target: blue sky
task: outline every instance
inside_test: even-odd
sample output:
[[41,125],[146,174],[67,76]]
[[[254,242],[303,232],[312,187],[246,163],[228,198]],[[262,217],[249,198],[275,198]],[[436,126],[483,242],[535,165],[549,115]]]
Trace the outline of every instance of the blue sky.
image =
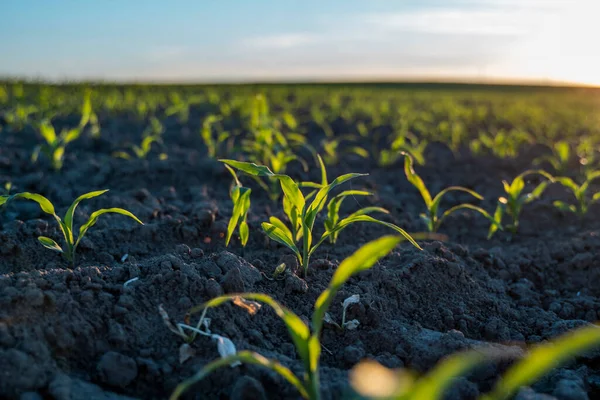
[[594,43],[600,35],[600,25],[595,20],[600,13],[599,0],[450,0],[446,1],[338,0],[286,0],[272,1],[222,0],[218,1],[190,0],[159,1],[153,0],[1,0],[0,5],[2,20],[0,27],[0,75],[69,79],[212,81],[236,81],[314,79],[510,79],[555,80],[600,84],[600,55]]

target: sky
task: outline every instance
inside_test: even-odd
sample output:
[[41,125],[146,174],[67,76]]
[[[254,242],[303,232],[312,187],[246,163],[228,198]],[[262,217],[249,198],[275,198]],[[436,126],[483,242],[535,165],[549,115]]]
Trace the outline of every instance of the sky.
[[597,47],[600,36],[600,0],[297,0],[171,0],[0,0],[0,76],[39,78],[54,80],[184,81],[205,82],[365,80],[437,80],[565,82],[600,85],[600,52]]

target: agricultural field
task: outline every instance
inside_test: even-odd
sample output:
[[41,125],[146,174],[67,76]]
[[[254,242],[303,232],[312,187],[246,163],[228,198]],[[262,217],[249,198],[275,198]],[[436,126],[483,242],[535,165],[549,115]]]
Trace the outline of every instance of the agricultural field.
[[373,84],[172,86],[164,85],[54,85],[12,82],[0,83],[0,393],[2,399],[124,399],[128,398],[297,399],[393,398],[398,399],[584,399],[600,397],[600,329],[595,326],[600,314],[600,178],[600,93],[597,89],[426,84]]

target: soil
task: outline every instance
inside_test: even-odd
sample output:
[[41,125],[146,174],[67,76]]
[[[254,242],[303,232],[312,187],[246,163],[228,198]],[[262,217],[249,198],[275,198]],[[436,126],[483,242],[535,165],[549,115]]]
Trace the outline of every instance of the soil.
[[[250,291],[267,293],[308,321],[318,294],[326,287],[337,265],[360,245],[391,232],[378,225],[355,225],[342,232],[337,245],[322,245],[305,280],[293,274],[278,282],[265,279],[290,252],[266,239],[259,224],[281,208],[256,186],[252,192],[249,245],[244,249],[235,238],[227,249],[223,237],[232,208],[228,195],[230,176],[219,162],[207,158],[195,124],[181,125],[173,118],[166,120],[165,146],[169,159],[160,161],[155,150],[146,160],[118,160],[110,155],[128,141],[138,142],[143,126],[130,117],[101,117],[102,139],[83,138],[69,147],[62,172],[53,172],[47,164],[31,164],[29,157],[37,138],[32,130],[0,134],[0,182],[10,180],[17,191],[34,191],[50,198],[62,214],[76,195],[108,187],[109,193],[80,205],[74,219],[81,222],[100,207],[123,207],[135,213],[146,225],[141,226],[124,217],[107,215],[92,228],[79,248],[77,266],[72,269],[60,255],[44,249],[35,238],[40,235],[60,239],[56,224],[31,201],[15,201],[0,212],[0,397],[11,399],[87,399],[166,398],[181,381],[218,356],[216,344],[201,336],[192,345],[194,355],[182,364],[178,359],[182,340],[166,328],[157,310],[161,303],[174,321],[182,321],[189,308],[224,292]],[[484,343],[496,343],[509,349],[546,340],[573,328],[598,320],[600,309],[600,271],[596,266],[600,243],[600,208],[593,207],[583,221],[554,209],[552,200],[570,198],[560,187],[552,186],[541,200],[525,207],[518,236],[501,233],[486,241],[488,221],[466,210],[448,219],[440,230],[450,238],[446,242],[426,241],[422,252],[404,243],[372,269],[352,278],[343,288],[330,311],[334,319],[341,319],[341,302],[353,293],[361,296],[360,304],[351,306],[347,317],[361,321],[357,330],[343,332],[327,327],[322,336],[321,380],[324,399],[336,399],[349,395],[348,372],[360,359],[371,358],[391,368],[405,367],[424,373],[446,354]],[[502,189],[501,182],[527,169],[540,148],[528,148],[516,159],[476,158],[466,152],[457,158],[442,144],[434,143],[427,150],[428,164],[417,169],[433,193],[453,183],[467,186],[486,196],[481,205],[491,211]],[[370,176],[352,181],[345,188],[374,190],[375,197],[346,200],[343,211],[350,212],[359,206],[378,205],[390,210],[389,220],[412,232],[425,229],[418,216],[424,210],[420,196],[405,179],[401,163],[382,169],[373,162],[349,157],[329,169],[330,178],[348,172],[369,172]],[[250,349],[276,359],[300,374],[301,365],[283,324],[267,306],[253,317],[231,304],[209,311],[212,331],[230,338],[239,349]],[[246,365],[219,370],[186,393],[186,398],[276,399],[300,397],[288,383],[264,369]],[[520,399],[549,398],[536,394],[542,392],[560,399],[583,399],[600,397],[600,371],[597,357],[583,356],[518,394]],[[456,381],[446,399],[473,399],[490,387],[506,365],[488,365]],[[292,164],[289,173],[298,179],[318,179],[318,169],[307,172]],[[448,195],[445,208],[466,199],[461,195]],[[245,184],[252,186],[252,180],[242,177]]]

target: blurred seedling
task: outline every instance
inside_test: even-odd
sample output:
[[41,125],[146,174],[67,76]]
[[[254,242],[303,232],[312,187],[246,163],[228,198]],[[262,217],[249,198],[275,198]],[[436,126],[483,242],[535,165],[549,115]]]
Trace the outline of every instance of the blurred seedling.
[[291,370],[275,360],[267,358],[256,352],[250,351],[241,351],[207,364],[198,372],[178,385],[172,394],[169,400],[176,400],[193,385],[220,368],[238,362],[262,366],[279,375],[296,388],[301,396],[306,399],[317,400],[321,398],[321,391],[319,373],[319,366],[321,351],[321,344],[320,339],[326,313],[338,292],[348,279],[360,272],[369,269],[381,259],[390,253],[399,243],[406,239],[402,236],[385,236],[364,245],[342,262],[336,270],[326,290],[322,292],[316,301],[310,325],[306,324],[299,316],[267,295],[258,293],[249,293],[224,296],[217,297],[199,306],[192,308],[187,315],[191,315],[202,312],[201,321],[205,318],[206,311],[230,301],[253,315],[257,313],[261,307],[260,303],[270,306],[286,325],[288,332],[303,365],[304,373],[301,377],[295,375]]
[[316,190],[305,197],[300,189],[299,185],[290,177],[286,175],[273,173],[268,167],[234,160],[219,160],[224,163],[243,172],[255,176],[263,176],[279,180],[283,194],[283,210],[289,221],[289,226],[275,216],[271,216],[268,222],[262,222],[262,228],[268,237],[292,250],[302,268],[302,273],[306,277],[311,256],[322,243],[332,235],[340,232],[351,224],[358,222],[371,222],[380,224],[395,230],[412,243],[415,247],[420,248],[413,238],[405,231],[396,225],[376,219],[366,214],[352,215],[334,223],[330,230],[326,224],[326,230],[317,241],[313,243],[315,221],[317,216],[325,207],[329,193],[336,187],[348,181],[365,174],[353,173],[345,174],[328,183],[326,171],[322,161],[319,157],[321,166],[322,184],[312,184]]
[[[511,183],[503,180],[503,187],[506,195],[499,198],[497,207],[493,217],[495,222],[490,225],[488,235],[488,239],[492,237],[497,231],[502,226],[514,234],[518,233],[519,221],[523,206],[540,198],[546,188],[554,179],[551,175],[543,170],[528,170],[515,177]],[[539,175],[546,178],[533,189],[530,193],[524,194],[525,184],[525,178],[532,175]],[[502,225],[503,216],[505,213],[510,217],[511,221]]]
[[[140,159],[146,159],[150,153],[152,149],[152,144],[162,144],[162,138],[159,136],[145,136],[139,146],[131,144],[130,147],[129,152],[125,151],[121,151],[113,152],[113,157],[120,158],[128,160],[134,157]],[[168,157],[164,152],[159,155],[159,159],[164,160]]]
[[[351,387],[364,399],[415,400],[440,400],[445,398],[446,392],[457,378],[489,362],[502,361],[515,357],[518,353],[491,347],[482,347],[452,354],[443,359],[427,373],[419,377],[414,373],[405,369],[391,370],[374,361],[362,361],[354,367],[350,374]],[[507,400],[515,397],[520,388],[531,385],[555,368],[569,361],[574,357],[600,345],[600,328],[595,325],[589,325],[569,332],[534,347],[523,357],[508,368],[496,382],[489,392],[479,395],[478,400]]]
[[581,217],[585,215],[589,209],[590,205],[600,200],[600,192],[595,193],[590,196],[588,194],[591,182],[600,177],[600,171],[595,171],[588,174],[587,179],[579,186],[572,178],[566,177],[555,177],[554,180],[566,188],[572,193],[576,200],[575,204],[571,204],[558,200],[553,203],[560,210],[574,213]]
[[231,136],[230,132],[224,131],[220,125],[221,117],[214,115],[209,115],[203,120],[200,135],[207,149],[208,156],[212,158],[216,158],[222,150],[223,144],[226,143]]
[[4,195],[0,196],[0,206],[12,200],[23,199],[35,201],[40,207],[42,211],[54,217],[57,222],[64,239],[65,245],[64,249],[53,239],[43,236],[38,237],[39,242],[48,249],[62,253],[67,260],[74,266],[77,247],[89,229],[96,224],[98,219],[101,215],[110,213],[119,214],[132,218],[138,223],[143,224],[137,217],[130,212],[121,208],[114,208],[102,209],[92,212],[88,220],[80,226],[78,235],[75,238],[74,231],[74,214],[77,207],[81,201],[93,198],[102,195],[109,190],[101,190],[84,194],[78,197],[70,206],[62,219],[56,214],[54,205],[42,195],[26,192],[17,193],[12,195]]
[[62,169],[65,151],[68,144],[78,139],[88,123],[90,119],[91,111],[91,105],[89,102],[89,95],[86,95],[82,109],[80,122],[75,128],[63,128],[58,135],[51,121],[47,119],[43,120],[39,125],[39,132],[46,143],[35,147],[31,158],[32,162],[36,162],[39,158],[40,153],[44,155],[50,162],[52,167],[57,171]]
[[462,209],[467,209],[475,211],[479,213],[496,225],[500,229],[502,229],[494,219],[488,212],[477,206],[467,203],[459,204],[448,209],[439,216],[439,208],[442,198],[448,193],[454,191],[458,191],[467,193],[479,200],[484,199],[481,195],[474,191],[461,186],[451,186],[446,188],[441,191],[433,198],[420,177],[414,170],[413,165],[413,157],[404,152],[405,160],[404,168],[407,179],[420,193],[424,201],[427,210],[426,213],[420,215],[425,222],[429,232],[437,232],[443,221],[451,214]]
[[536,165],[540,165],[546,163],[550,164],[554,170],[558,174],[565,174],[569,169],[569,163],[571,159],[572,153],[571,148],[568,142],[564,141],[558,141],[551,146],[552,151],[551,154],[542,156],[534,159],[533,164]]

